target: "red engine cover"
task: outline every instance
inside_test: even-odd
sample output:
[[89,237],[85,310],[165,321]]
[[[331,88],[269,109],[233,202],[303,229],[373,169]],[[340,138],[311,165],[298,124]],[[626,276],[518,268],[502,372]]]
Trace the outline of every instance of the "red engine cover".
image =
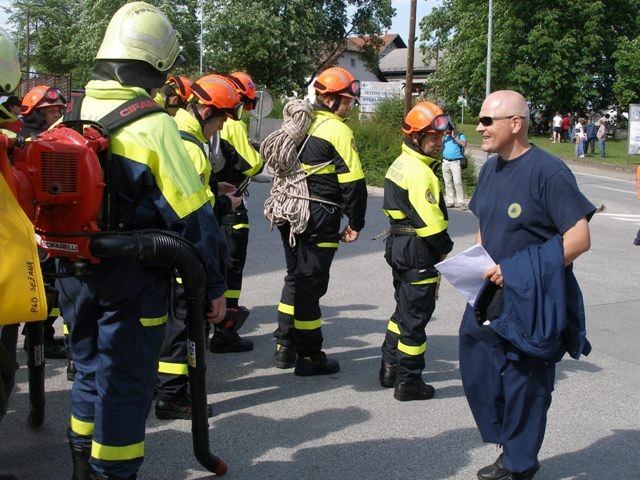
[[89,236],[81,235],[99,231],[97,219],[100,214],[105,184],[101,167],[96,152],[106,147],[106,140],[102,138],[87,138],[74,130],[62,126],[43,133],[34,140],[27,143],[23,148],[14,150],[13,159],[19,199],[23,207],[32,220],[39,237],[37,243],[51,255],[96,261],[89,252]]

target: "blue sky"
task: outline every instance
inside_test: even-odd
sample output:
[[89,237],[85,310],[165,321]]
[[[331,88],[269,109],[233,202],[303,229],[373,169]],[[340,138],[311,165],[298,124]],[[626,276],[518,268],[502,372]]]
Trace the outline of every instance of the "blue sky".
[[[409,20],[410,0],[392,0],[392,5],[396,10],[396,14],[394,18],[390,32],[400,34],[404,41],[408,41]],[[438,6],[442,3],[440,0],[417,0],[416,17],[416,36],[418,39],[420,35],[419,28],[419,23],[422,17],[423,17],[430,13],[433,7]]]

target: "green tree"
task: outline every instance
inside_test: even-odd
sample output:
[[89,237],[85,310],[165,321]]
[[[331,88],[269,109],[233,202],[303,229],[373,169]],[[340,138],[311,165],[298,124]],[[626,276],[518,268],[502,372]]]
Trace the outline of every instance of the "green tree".
[[[617,75],[612,57],[618,46],[619,40],[625,36],[636,37],[638,30],[637,19],[640,12],[640,0],[543,0],[536,2],[521,0],[493,0],[492,75],[491,91],[508,88],[521,91],[534,106],[552,110],[586,110],[610,105],[614,100],[612,87]],[[447,105],[453,105],[462,88],[467,91],[471,110],[477,112],[485,94],[488,0],[445,0],[443,5],[422,19],[420,24],[423,34],[421,47],[427,59],[434,58],[436,51],[440,53],[438,70],[429,80],[428,85],[438,97],[445,98]]]
[[394,11],[389,0],[214,0],[206,3],[206,33],[204,42],[206,53],[206,70],[225,72],[242,69],[251,74],[257,83],[267,86],[277,93],[300,92],[306,85],[312,75],[334,61],[347,36],[358,35],[365,40],[364,55],[371,65],[377,65],[376,49],[384,29],[389,28]]
[[613,85],[613,89],[618,105],[625,107],[630,103],[638,103],[640,100],[640,37],[636,37],[635,39],[631,40],[624,38],[619,42],[618,48],[613,56],[615,63],[615,69],[618,74]]
[[[20,46],[21,61],[25,64],[28,57],[31,70],[48,73],[62,74],[71,73],[75,86],[83,86],[90,77],[95,57],[107,26],[113,15],[128,0],[14,0],[8,10],[10,23],[14,26],[17,41]],[[158,6],[167,16],[178,33],[186,63],[180,67],[179,71],[196,72],[199,64],[199,23],[197,17],[197,8],[198,0],[146,0],[152,4]],[[28,56],[27,49],[26,32],[27,19],[29,23]]]

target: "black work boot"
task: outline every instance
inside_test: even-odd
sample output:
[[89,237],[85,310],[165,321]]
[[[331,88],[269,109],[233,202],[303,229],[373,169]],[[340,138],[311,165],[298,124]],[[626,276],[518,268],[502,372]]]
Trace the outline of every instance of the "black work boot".
[[77,372],[75,365],[75,364],[72,360],[68,359],[67,361],[66,376],[67,380],[70,381],[74,381],[75,376]]
[[340,367],[339,363],[335,360],[327,358],[325,352],[320,352],[314,355],[305,357],[299,356],[297,357],[294,374],[298,376],[306,376],[323,375],[335,373],[339,371]]
[[235,331],[216,325],[214,328],[214,332],[209,345],[210,351],[214,353],[244,352],[253,350],[254,346],[252,340],[244,339]]
[[499,456],[493,464],[483,467],[477,473],[478,480],[532,480],[539,467],[537,466],[520,473],[511,472],[506,469],[503,464],[503,454],[500,454]]
[[276,344],[275,355],[275,359],[276,367],[280,369],[286,369],[293,368],[296,361],[297,355],[294,349],[285,345],[280,344]]
[[393,388],[395,385],[397,373],[397,367],[395,364],[391,364],[381,361],[381,367],[379,373],[379,377],[380,385],[385,388]]
[[394,391],[394,398],[400,401],[427,400],[433,398],[435,394],[435,390],[433,386],[425,384],[421,377],[408,381],[403,381],[399,382]]
[[66,359],[66,351],[63,344],[62,345],[52,336],[45,335],[43,344],[44,350],[44,354],[45,358],[50,359]]
[[[189,393],[185,393],[174,398],[165,400],[159,399],[156,401],[155,408],[155,414],[158,419],[163,420],[170,420],[179,419],[190,420],[192,417],[192,400]],[[207,407],[207,415],[210,419],[213,415],[213,410],[210,404]]]
[[72,480],[91,480],[91,476],[92,470],[89,464],[89,460],[91,455],[91,448],[90,444],[84,445],[70,443],[70,447],[72,456],[73,468]]

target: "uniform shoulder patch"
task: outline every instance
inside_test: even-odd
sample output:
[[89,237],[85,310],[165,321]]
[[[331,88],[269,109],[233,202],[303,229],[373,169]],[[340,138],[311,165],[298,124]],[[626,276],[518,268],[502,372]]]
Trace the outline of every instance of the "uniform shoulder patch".
[[428,202],[432,204],[436,204],[437,202],[432,192],[428,190],[427,190],[426,194],[426,198]]

